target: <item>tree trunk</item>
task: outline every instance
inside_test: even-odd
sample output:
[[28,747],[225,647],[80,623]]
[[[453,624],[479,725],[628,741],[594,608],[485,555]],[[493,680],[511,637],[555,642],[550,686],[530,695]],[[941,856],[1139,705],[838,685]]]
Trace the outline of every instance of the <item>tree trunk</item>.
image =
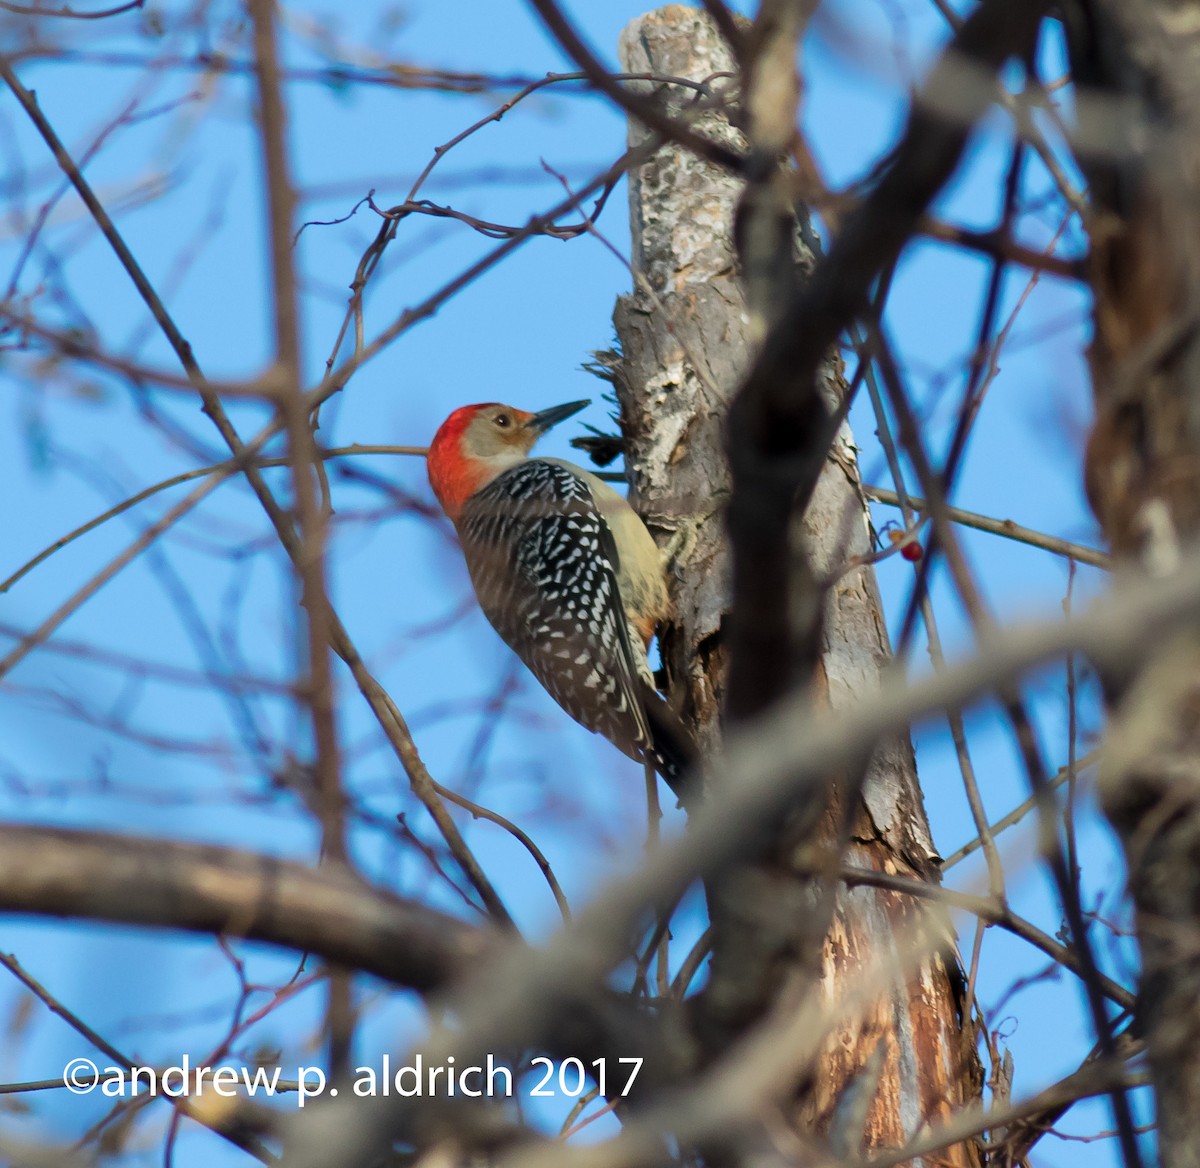
[[[1200,342],[1195,325],[1200,289],[1200,6],[1193,0],[1081,0],[1067,10],[1074,74],[1085,95],[1080,114],[1080,160],[1090,180],[1093,210],[1090,228],[1095,335],[1091,356],[1096,415],[1087,458],[1087,492],[1113,551],[1155,573],[1171,572],[1182,546],[1200,536]],[[1200,640],[1184,630],[1141,668],[1110,672],[1103,680],[1115,717],[1100,786],[1105,808],[1125,846],[1143,964],[1139,1006],[1157,1098],[1161,1159],[1166,1168],[1198,1168],[1200,1156],[1200,970],[1193,948],[1200,922]]]
[[[730,563],[724,513],[731,486],[722,443],[724,418],[751,355],[755,325],[741,283],[731,224],[743,183],[671,143],[631,176],[631,213],[638,288],[616,305],[615,321],[623,355],[614,365],[633,501],[673,557],[674,622],[661,639],[672,699],[706,750],[717,749],[727,662],[723,631],[730,607]],[[719,892],[714,909],[714,952],[704,1014],[724,1047],[779,1004],[784,986],[814,969],[822,997],[831,1005],[842,1001],[870,959],[889,952],[922,954],[898,964],[887,990],[830,1035],[814,1074],[798,1086],[793,1121],[799,1130],[826,1132],[844,1154],[899,1145],[979,1096],[981,1076],[947,929],[940,916],[907,897],[867,887],[840,890],[819,957],[801,950],[807,916],[818,920],[810,868],[800,872],[778,848],[768,861],[740,870]],[[841,427],[803,519],[802,539],[816,579],[834,581],[825,592],[815,690],[834,708],[869,699],[891,655],[872,568],[845,566],[870,550],[867,509],[849,429]],[[937,870],[909,742],[905,738],[874,754],[849,817],[830,805],[820,834],[827,844],[852,826],[845,862],[874,870],[936,880]],[[621,37],[622,68],[702,80],[737,68],[708,16],[696,9],[670,4],[631,23]],[[715,112],[697,123],[712,138],[739,143],[737,132]],[[832,406],[844,391],[839,361],[829,359],[822,390]],[[796,225],[796,263],[811,266],[810,223]],[[942,1159],[953,1166],[979,1163],[974,1143],[953,1148]],[[647,130],[631,122],[630,144],[645,141]],[[714,89],[731,90],[733,77],[713,78]],[[716,1057],[711,1033],[699,1040]]]

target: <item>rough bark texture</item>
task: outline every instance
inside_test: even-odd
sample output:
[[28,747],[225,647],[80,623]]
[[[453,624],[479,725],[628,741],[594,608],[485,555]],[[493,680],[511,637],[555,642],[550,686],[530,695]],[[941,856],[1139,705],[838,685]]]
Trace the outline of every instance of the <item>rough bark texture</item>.
[[[724,415],[750,357],[752,331],[730,231],[741,182],[669,144],[630,178],[635,264],[648,285],[619,301],[614,317],[624,356],[615,369],[634,502],[663,544],[673,544],[675,621],[662,640],[674,700],[708,750],[719,742],[725,659],[721,633],[730,605],[730,572],[723,508],[731,489],[721,441]],[[972,1035],[964,1035],[954,965],[936,952],[899,975],[871,1008],[833,1035],[792,1119],[802,1128],[831,1131],[845,1150],[895,1146],[978,1095],[980,1078]],[[748,1026],[778,1001],[793,960],[812,966],[812,957],[791,952],[813,898],[812,887],[777,855],[772,864],[738,873],[743,886],[722,893],[741,901],[740,921],[718,931],[710,992],[729,999],[715,1008],[738,1027]],[[887,872],[935,879],[936,866],[909,743],[905,738],[871,758],[861,799],[853,810],[848,862]],[[821,993],[838,1001],[871,956],[947,939],[946,927],[923,907],[886,891],[841,890],[819,961]],[[828,591],[820,647],[819,688],[833,708],[868,699],[891,655],[872,569],[857,568],[839,577]],[[835,576],[850,558],[869,551],[867,517],[850,432],[843,427],[831,451],[803,523],[805,543],[818,577]],[[698,10],[671,4],[632,23],[621,36],[622,68],[703,79],[735,68],[709,18]],[[867,1097],[861,1134],[834,1117],[856,1079]],[[972,1145],[955,1147],[941,1159],[954,1166],[978,1163],[978,1150]],[[705,115],[703,130],[736,143],[737,133],[717,115]],[[830,363],[825,386],[832,403],[841,391],[840,370]],[[827,838],[836,838],[844,817],[835,807],[827,813]],[[875,1050],[880,1079],[874,1089],[861,1077]],[[646,131],[631,124],[630,142],[643,141]],[[746,954],[757,945],[768,958],[758,963]],[[812,262],[798,241],[797,263]],[[802,224],[797,238],[811,238],[811,225]]]
[[[1180,545],[1200,537],[1200,348],[1196,316],[1200,302],[1200,7],[1194,0],[1081,0],[1067,9],[1074,74],[1094,95],[1081,109],[1081,162],[1088,175],[1094,207],[1091,224],[1095,335],[1091,357],[1097,420],[1087,450],[1088,495],[1114,552],[1158,573],[1173,569]],[[1200,964],[1194,955],[1200,917],[1200,652],[1194,632],[1183,631],[1140,674],[1112,671],[1104,679],[1115,715],[1109,763],[1102,773],[1103,804],[1125,845],[1143,963],[1139,1008],[1157,1095],[1161,1160],[1169,1168],[1199,1168],[1200,1159]]]
[[[646,283],[618,302],[613,318],[624,356],[616,370],[632,500],[662,544],[672,546],[674,622],[661,641],[674,699],[706,750],[717,746],[724,668],[719,629],[730,604],[729,564],[723,512],[730,493],[729,475],[722,453],[722,425],[728,404],[748,357],[748,323],[728,227],[741,183],[683,149],[668,145],[629,177],[634,265]],[[733,69],[727,52],[712,24],[695,10],[674,5],[626,26],[619,46],[624,69],[700,79]],[[736,143],[738,136],[725,119],[715,114],[703,118],[698,127],[711,136]],[[631,123],[630,145],[646,141],[646,131]],[[728,87],[731,77],[714,79],[714,87]]]

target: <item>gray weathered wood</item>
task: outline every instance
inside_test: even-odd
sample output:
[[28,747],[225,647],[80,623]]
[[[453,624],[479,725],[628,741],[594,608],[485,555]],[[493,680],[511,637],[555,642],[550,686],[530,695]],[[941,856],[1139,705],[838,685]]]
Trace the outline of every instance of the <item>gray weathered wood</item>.
[[[631,209],[638,288],[619,302],[614,316],[623,356],[614,365],[634,501],[659,539],[674,552],[671,584],[677,617],[662,639],[674,701],[706,750],[718,745],[726,660],[721,631],[730,606],[729,562],[723,510],[731,488],[722,443],[722,424],[761,327],[752,323],[737,270],[731,227],[741,181],[668,144],[630,177]],[[830,1042],[817,1081],[809,1084],[799,1123],[828,1128],[836,1103],[879,1046],[883,1053],[882,1076],[868,1108],[865,1137],[867,1147],[893,1146],[978,1093],[973,1041],[962,1036],[952,970],[937,953],[909,980],[898,979],[871,1009]],[[851,436],[844,428],[834,444],[803,522],[803,540],[818,578],[838,577],[826,594],[817,689],[834,709],[869,698],[891,657],[872,569],[847,565],[870,550],[867,518]],[[789,973],[779,965],[789,937],[800,937],[811,892],[799,876],[742,871],[738,888],[721,892],[722,902],[741,900],[740,920],[722,922],[709,994],[737,1029],[762,1015]],[[930,878],[935,866],[910,743],[904,739],[877,753],[869,765],[863,796],[854,811],[850,863]],[[862,887],[839,895],[833,924],[820,959],[822,992],[834,999],[876,948],[917,933],[926,940],[944,927],[908,899]],[[731,91],[735,65],[707,17],[698,10],[672,4],[634,21],[621,36],[623,69],[711,79],[714,90]],[[743,146],[736,132],[716,113],[701,122],[706,133]],[[843,388],[838,367],[830,363],[825,390],[832,406]],[[947,1163],[968,1165],[978,1161],[974,1145],[948,1152]],[[645,130],[633,123],[630,143],[644,141]],[[758,965],[743,958],[756,945],[761,951]]]
[[[749,323],[727,226],[741,183],[682,149],[669,144],[629,177],[634,263],[640,287],[617,303],[614,319],[623,352],[617,382],[633,499],[662,544],[672,547],[672,589],[677,619],[663,638],[662,649],[680,711],[707,750],[716,746],[724,669],[719,626],[729,607],[729,565],[722,513],[729,494],[729,476],[721,452],[721,429],[730,396],[747,361]],[[673,6],[662,21],[649,17],[626,27],[619,46],[625,69],[701,79],[713,76],[713,89],[723,93],[731,83],[732,60],[715,29],[699,11]],[[708,135],[737,144],[738,136],[723,117],[714,113],[699,124]],[[631,122],[630,145],[643,143],[648,132]],[[678,91],[682,102],[691,103],[691,93]]]

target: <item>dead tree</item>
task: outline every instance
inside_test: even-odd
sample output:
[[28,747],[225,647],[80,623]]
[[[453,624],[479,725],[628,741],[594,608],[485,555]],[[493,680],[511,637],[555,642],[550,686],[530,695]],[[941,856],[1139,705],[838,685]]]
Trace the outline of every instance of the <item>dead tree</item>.
[[[813,700],[838,709],[874,690],[891,655],[872,568],[855,564],[870,551],[867,512],[849,429],[832,422],[847,387],[832,349],[819,364],[819,394],[796,424],[820,445],[806,508],[784,522],[791,538],[773,555],[780,586],[800,609],[797,659],[792,662],[755,597],[743,588],[732,636],[742,636],[743,679],[729,679],[734,572],[725,523],[753,525],[757,516],[728,508],[735,489],[726,455],[731,404],[777,312],[785,287],[804,281],[816,258],[812,224],[787,196],[787,173],[773,158],[790,144],[798,87],[793,64],[799,21],[737,26],[738,61],[704,12],[672,4],[632,23],[621,38],[623,68],[708,82],[705,96],[675,98],[679,118],[698,105],[713,107],[688,123],[710,140],[744,152],[747,139],[730,125],[731,115],[750,135],[749,158],[770,159],[750,185],[677,143],[666,144],[630,178],[636,288],[615,309],[622,356],[615,368],[631,482],[640,511],[673,552],[676,620],[662,642],[675,702],[709,749],[718,747],[722,708],[747,718],[788,686],[810,679]],[[863,869],[937,881],[937,867],[907,736],[863,758],[859,774],[832,775],[828,806],[804,813],[761,849],[759,860],[728,873],[712,900],[714,943],[711,981],[701,1000],[697,1026],[703,1057],[712,1058],[763,1017],[798,1008],[808,987],[833,1008],[857,984],[871,957],[890,947],[904,955],[865,1007],[844,1020],[796,1091],[793,1121],[801,1131],[825,1130],[844,1151],[902,1145],[922,1123],[938,1121],[979,1095],[981,1076],[945,923],[905,895],[868,887],[835,890],[812,879],[813,869],[847,862]],[[775,482],[772,505],[790,517],[800,482]],[[948,1152],[953,1164],[978,1163],[978,1149],[968,1141]],[[654,134],[634,116],[629,126],[632,146]],[[785,248],[783,272],[770,271],[781,239]]]

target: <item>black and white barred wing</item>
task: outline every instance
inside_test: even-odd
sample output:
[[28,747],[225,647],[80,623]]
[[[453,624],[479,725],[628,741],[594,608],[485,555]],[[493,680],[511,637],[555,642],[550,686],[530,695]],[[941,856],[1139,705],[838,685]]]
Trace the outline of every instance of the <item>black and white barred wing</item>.
[[616,547],[585,481],[565,467],[534,459],[515,465],[473,496],[464,509],[459,528],[475,592],[489,621],[565,711],[585,727],[606,737],[628,755],[638,760],[649,741],[637,660],[617,583]]

